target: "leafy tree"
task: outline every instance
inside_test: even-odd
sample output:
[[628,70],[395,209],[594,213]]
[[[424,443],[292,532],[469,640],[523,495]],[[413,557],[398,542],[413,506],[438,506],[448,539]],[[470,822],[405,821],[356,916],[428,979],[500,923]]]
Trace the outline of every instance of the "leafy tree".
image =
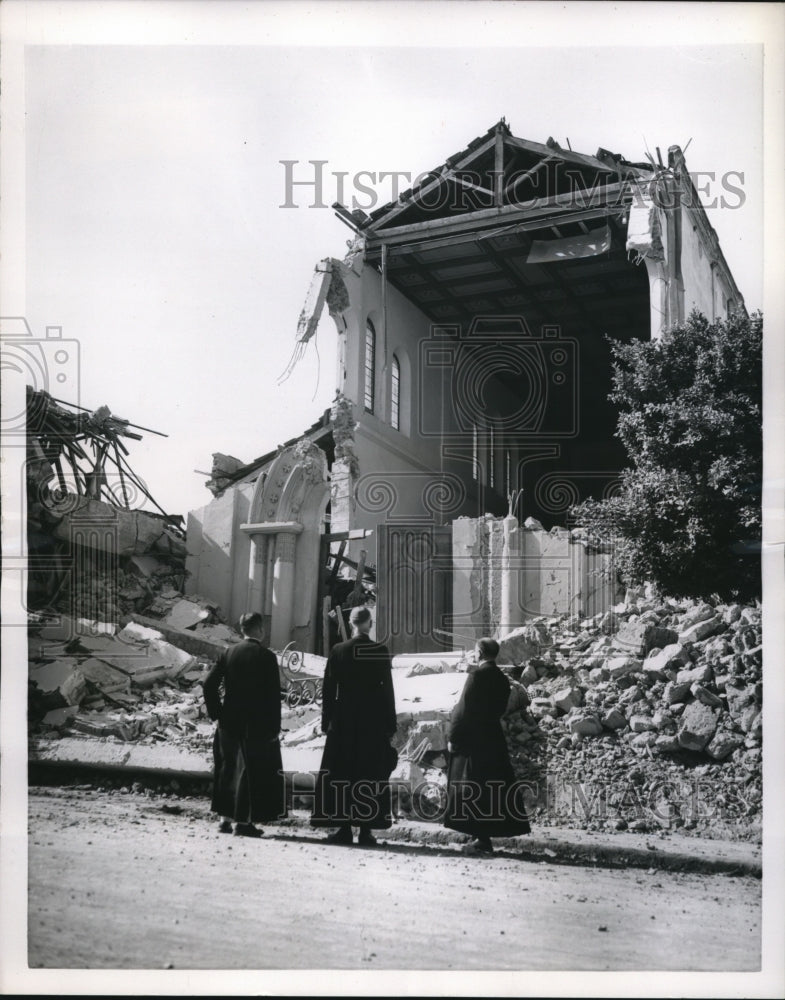
[[762,454],[762,315],[734,315],[726,321],[711,322],[695,311],[661,341],[613,344],[613,388],[610,398],[620,410],[617,432],[632,465],[623,472],[619,493],[604,501],[589,500],[572,509],[574,520],[596,537],[619,539],[619,567],[629,583],[651,582],[673,596],[749,599],[760,594],[760,562]]

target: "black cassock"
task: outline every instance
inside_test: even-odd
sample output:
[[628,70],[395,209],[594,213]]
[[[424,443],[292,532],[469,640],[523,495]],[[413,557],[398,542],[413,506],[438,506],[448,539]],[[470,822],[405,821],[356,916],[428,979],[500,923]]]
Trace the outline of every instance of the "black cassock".
[[[241,823],[252,823],[283,818],[287,815],[284,780],[279,738],[281,723],[281,696],[278,663],[274,653],[257,640],[246,639],[222,653],[203,685],[206,706],[210,718],[218,722],[214,739],[214,771],[212,811]],[[223,702],[220,693],[221,681],[224,687]]]
[[449,739],[452,746],[448,775],[447,805],[444,822],[446,827],[477,837],[514,836],[531,832],[524,806],[521,786],[517,788],[505,738],[500,721],[508,703],[510,687],[508,679],[495,663],[486,661],[471,669],[460,698],[452,713]]
[[312,825],[318,827],[334,826],[347,823],[385,830],[391,825],[391,800],[389,777],[391,772],[390,741],[397,727],[390,655],[386,647],[361,634],[332,648],[326,665],[323,686],[322,728],[327,737],[316,787]]

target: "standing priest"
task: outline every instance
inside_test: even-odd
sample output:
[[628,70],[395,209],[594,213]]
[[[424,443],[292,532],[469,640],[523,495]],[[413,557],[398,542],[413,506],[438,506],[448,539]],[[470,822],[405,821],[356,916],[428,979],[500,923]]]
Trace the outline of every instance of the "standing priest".
[[[279,740],[281,725],[281,691],[278,664],[275,654],[262,644],[262,617],[257,613],[248,613],[239,618],[244,640],[223,652],[202,686],[208,715],[218,723],[214,739],[214,775],[212,810],[222,816],[219,832],[231,833],[234,819],[234,835],[260,838],[264,833],[255,823],[283,818],[287,815],[284,778]],[[223,681],[223,700],[219,691]]]
[[328,839],[331,843],[349,844],[353,843],[352,826],[359,827],[358,844],[368,846],[376,842],[370,830],[390,828],[391,822],[391,798],[389,778],[394,765],[395,753],[389,745],[397,726],[390,656],[387,647],[371,640],[369,633],[372,623],[371,612],[365,607],[355,607],[351,613],[352,638],[335,646],[330,653],[324,674],[322,728],[327,735],[316,791],[312,826],[338,828]]

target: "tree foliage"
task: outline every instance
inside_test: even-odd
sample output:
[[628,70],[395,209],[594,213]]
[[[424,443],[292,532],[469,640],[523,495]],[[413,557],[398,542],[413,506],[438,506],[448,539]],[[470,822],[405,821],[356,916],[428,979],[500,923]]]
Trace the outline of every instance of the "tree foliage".
[[614,535],[619,541],[619,566],[629,583],[649,581],[675,596],[749,599],[760,594],[760,561],[762,454],[762,315],[736,316],[712,323],[695,311],[684,324],[670,331],[666,338],[652,342],[613,343],[613,388],[610,398],[619,409],[617,433],[627,452],[630,465],[622,474],[620,491],[606,501],[587,501],[572,510],[575,522],[604,540]]

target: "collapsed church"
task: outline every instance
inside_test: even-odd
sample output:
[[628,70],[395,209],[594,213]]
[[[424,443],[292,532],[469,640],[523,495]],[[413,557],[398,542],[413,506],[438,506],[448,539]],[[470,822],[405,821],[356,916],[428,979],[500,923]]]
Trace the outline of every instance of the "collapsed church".
[[187,517],[188,588],[217,602],[233,621],[245,611],[261,611],[271,646],[326,654],[336,608],[376,599],[376,635],[396,653],[463,648],[481,634],[503,634],[538,615],[595,614],[620,600],[611,546],[593,547],[569,523],[570,508],[584,498],[609,496],[626,459],[615,433],[609,341],[658,340],[695,309],[714,321],[745,307],[678,146],[636,163],[601,148],[592,156],[515,137],[503,120],[398,197],[370,214],[335,204],[336,215],[354,231],[346,257],[318,262],[299,323],[293,364],[313,336],[325,306],[334,322],[339,350],[335,401],[299,438],[248,463],[216,454],[209,486],[214,499]]

